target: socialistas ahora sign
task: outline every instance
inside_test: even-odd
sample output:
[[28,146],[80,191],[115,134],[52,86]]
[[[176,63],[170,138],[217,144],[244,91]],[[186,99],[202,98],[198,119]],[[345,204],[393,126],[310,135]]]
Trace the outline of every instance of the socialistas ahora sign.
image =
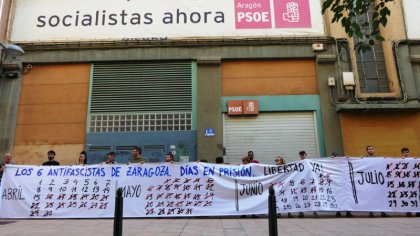
[[320,0],[170,0],[91,0],[87,1],[79,0],[68,1],[62,0],[16,0],[10,39],[14,42],[76,41],[85,40],[124,40],[192,38],[225,37],[256,37],[324,35],[323,23],[320,4]]

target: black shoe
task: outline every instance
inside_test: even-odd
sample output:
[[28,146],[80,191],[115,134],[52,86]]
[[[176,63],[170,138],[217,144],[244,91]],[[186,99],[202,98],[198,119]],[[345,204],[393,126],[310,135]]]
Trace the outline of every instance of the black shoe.
[[346,217],[352,218],[354,216],[350,213],[352,212],[347,211],[346,213]]
[[342,213],[338,211],[336,214],[337,219],[338,218],[342,216],[341,214]]
[[299,212],[298,218],[299,217],[300,218],[304,218],[304,213],[303,212]]
[[412,213],[411,212],[407,212],[406,215],[408,217],[412,217]]
[[290,213],[288,213],[287,217],[289,218],[293,218],[293,215]]
[[389,217],[389,215],[384,212],[381,212],[381,217]]
[[371,218],[375,217],[374,216],[373,212],[369,212],[369,217]]
[[318,216],[317,212],[313,212],[313,216],[314,218],[318,218]]

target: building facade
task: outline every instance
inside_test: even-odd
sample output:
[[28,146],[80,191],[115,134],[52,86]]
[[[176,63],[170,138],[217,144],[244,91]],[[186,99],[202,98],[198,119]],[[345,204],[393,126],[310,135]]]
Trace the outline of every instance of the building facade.
[[147,0],[141,5],[135,1],[93,1],[87,5],[80,1],[65,2],[47,0],[37,1],[5,1],[8,22],[6,42],[20,45],[25,51],[25,57],[5,59],[8,64],[18,64],[19,72],[14,78],[1,77],[2,113],[2,151],[12,150],[19,164],[39,164],[46,158],[46,152],[53,148],[57,153],[57,160],[65,164],[74,164],[80,151],[87,150],[90,164],[104,160],[106,152],[115,151],[121,162],[129,161],[132,147],[141,146],[144,156],[155,162],[163,161],[166,152],[174,151],[176,161],[214,160],[218,156],[224,156],[227,162],[238,163],[248,150],[254,150],[256,160],[273,165],[275,156],[282,155],[289,161],[297,160],[299,150],[306,150],[309,157],[325,157],[334,152],[350,156],[364,155],[366,145],[374,145],[378,156],[399,156],[401,147],[409,147],[412,153],[420,155],[420,62],[419,30],[415,23],[419,17],[411,10],[419,6],[415,0],[397,0],[390,6],[392,14],[387,27],[381,29],[386,41],[377,43],[369,53],[357,53],[353,50],[355,41],[345,35],[340,25],[330,24],[331,14],[321,15],[321,0],[267,1],[236,0],[232,1],[203,1],[181,0],[168,2]]

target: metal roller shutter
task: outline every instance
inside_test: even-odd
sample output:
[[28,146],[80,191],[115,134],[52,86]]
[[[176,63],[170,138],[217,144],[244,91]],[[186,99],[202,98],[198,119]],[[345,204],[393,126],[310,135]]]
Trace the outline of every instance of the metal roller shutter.
[[90,112],[88,132],[94,133],[103,132],[127,132],[160,131],[184,131],[192,129],[192,63],[188,61],[181,61],[177,62],[127,62],[97,63],[93,64],[92,83],[90,101]]
[[154,63],[134,62],[124,62],[116,63],[97,63],[93,65],[93,78],[90,113],[123,113],[136,112],[191,111],[192,107],[192,87],[191,83],[192,69],[191,62],[158,62]]
[[253,150],[255,159],[266,164],[274,164],[274,160],[276,156],[280,155],[284,156],[286,162],[296,161],[299,157],[297,153],[301,150],[305,150],[309,157],[319,157],[319,147],[317,137],[315,118],[315,112],[279,112],[275,113],[262,113],[257,116],[230,117],[225,114],[224,125],[224,140],[226,151],[227,162],[232,163],[241,163],[241,158],[246,155],[249,150]]

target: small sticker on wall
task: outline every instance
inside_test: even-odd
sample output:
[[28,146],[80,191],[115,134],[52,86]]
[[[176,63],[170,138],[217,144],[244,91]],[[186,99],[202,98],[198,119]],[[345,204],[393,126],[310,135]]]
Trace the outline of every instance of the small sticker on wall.
[[215,136],[214,128],[205,128],[204,136],[207,137],[211,137]]

